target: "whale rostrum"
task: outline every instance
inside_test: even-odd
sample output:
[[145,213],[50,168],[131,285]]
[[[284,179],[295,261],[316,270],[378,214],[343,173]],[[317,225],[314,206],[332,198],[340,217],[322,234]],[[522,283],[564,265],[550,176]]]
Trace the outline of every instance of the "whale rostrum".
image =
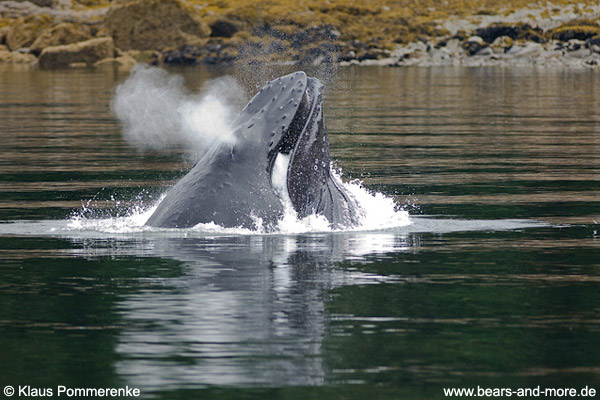
[[186,175],[171,188],[146,223],[150,226],[170,228],[185,228],[212,222],[220,226],[273,230],[284,213],[285,207],[292,207],[300,219],[313,214],[324,216],[334,228],[348,227],[358,224],[361,216],[361,210],[354,198],[332,174],[330,162],[328,133],[323,119],[322,84],[317,78],[310,78],[301,70],[267,83],[251,100],[232,123],[235,139],[230,143],[223,143],[203,156]]

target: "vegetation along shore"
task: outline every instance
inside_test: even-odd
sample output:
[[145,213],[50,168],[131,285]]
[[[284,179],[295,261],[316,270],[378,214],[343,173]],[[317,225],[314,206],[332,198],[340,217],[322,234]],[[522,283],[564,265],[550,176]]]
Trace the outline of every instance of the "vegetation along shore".
[[581,67],[600,68],[600,3],[596,0],[539,2],[524,0],[375,0],[308,0],[293,2],[282,0],[38,0],[23,1],[0,1],[0,63],[18,63],[37,64],[42,68],[87,67],[106,65],[128,68],[138,63],[191,65],[195,64],[272,63],[299,64],[337,63],[343,65],[480,65],[532,63],[542,65],[564,64]]

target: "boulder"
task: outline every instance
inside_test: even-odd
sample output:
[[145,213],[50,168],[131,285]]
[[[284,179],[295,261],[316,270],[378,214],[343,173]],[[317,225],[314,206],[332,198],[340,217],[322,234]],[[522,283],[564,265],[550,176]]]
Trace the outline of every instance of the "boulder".
[[23,2],[27,1],[36,5],[40,7],[54,7],[56,4],[56,0],[15,0],[18,2]]
[[18,52],[14,52],[8,51],[5,45],[0,45],[0,63],[13,63],[32,64],[37,61],[36,57],[30,54],[23,54]]
[[122,53],[123,55],[127,55],[131,57],[138,63],[142,62],[153,65],[157,65],[164,62],[164,58],[162,54],[157,51],[147,50],[143,51],[137,50],[130,50]]
[[462,52],[461,46],[460,44],[460,40],[455,38],[451,38],[446,42],[446,46],[445,48],[452,54],[454,54]]
[[573,39],[585,41],[594,37],[595,36],[600,35],[600,25],[592,21],[584,20],[574,20],[576,21],[571,21],[549,31],[550,36],[554,39],[566,42]]
[[543,51],[543,46],[538,43],[532,43],[530,42],[524,45],[516,45],[512,47],[507,51],[506,55],[516,58],[533,58],[537,57],[541,55]]
[[24,47],[29,47],[37,38],[40,34],[50,26],[53,20],[52,18],[46,15],[34,15],[27,17],[18,19],[16,23],[12,27],[6,38],[6,43],[10,50],[15,50]]
[[180,0],[133,0],[128,2],[113,4],[106,17],[106,25],[117,46],[124,50],[156,50],[160,51],[167,48],[178,48],[187,44],[193,44],[200,39],[210,35],[210,29],[196,13],[194,9]]
[[530,26],[529,24],[519,23],[512,24],[500,23],[494,23],[482,28],[476,29],[476,34],[482,38],[485,42],[490,43],[494,42],[498,37],[507,36],[513,40],[522,39],[537,42],[543,42],[543,31],[539,28]]
[[474,55],[484,47],[486,46],[486,44],[481,37],[477,36],[473,36],[464,41],[462,46],[464,50],[468,52],[470,56],[471,55]]
[[112,58],[106,58],[101,60],[94,63],[94,67],[108,66],[117,67],[121,69],[129,69],[136,65],[137,61],[132,57],[128,55],[123,55],[118,57]]
[[600,53],[600,36],[595,36],[587,41],[586,43],[586,47],[591,51],[595,53]]
[[0,44],[5,44],[6,38],[11,29],[9,26],[5,26],[5,27],[0,28]]
[[563,45],[566,50],[565,56],[576,58],[586,58],[592,54],[592,50],[586,47],[586,42],[579,40],[575,39],[571,39]]
[[91,39],[91,36],[89,32],[89,28],[83,26],[79,26],[71,23],[62,23],[43,32],[33,43],[30,47],[30,52],[35,55],[39,55],[45,47],[49,47],[70,44]]
[[584,47],[582,47],[576,50],[568,51],[565,54],[566,57],[579,58],[586,58],[590,56],[591,55],[591,51]]
[[564,48],[568,51],[576,51],[581,49],[581,48],[585,47],[586,42],[576,39],[572,39],[564,43]]
[[210,24],[211,33],[210,36],[213,37],[222,37],[229,38],[239,31],[239,26],[232,21],[228,19],[221,18],[216,20]]
[[490,47],[489,47],[484,47],[477,52],[473,55],[478,56],[488,57],[496,54],[495,53]]
[[39,57],[39,64],[41,68],[64,67],[74,63],[84,63],[90,67],[100,60],[114,57],[115,49],[113,39],[109,37],[102,37],[72,44],[48,47],[43,50]]
[[509,50],[514,44],[514,41],[508,36],[501,36],[496,38],[490,46],[494,53],[497,54],[502,54]]

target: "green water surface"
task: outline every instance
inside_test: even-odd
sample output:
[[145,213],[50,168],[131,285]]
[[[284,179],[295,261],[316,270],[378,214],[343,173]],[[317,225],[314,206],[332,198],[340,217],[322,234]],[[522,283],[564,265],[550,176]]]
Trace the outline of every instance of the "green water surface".
[[[443,387],[593,387],[600,391],[600,88],[599,70],[555,68],[350,68],[333,71],[310,70],[326,82],[325,113],[330,132],[332,156],[347,178],[361,178],[367,187],[394,197],[411,215],[429,221],[426,229],[384,232],[214,236],[154,235],[101,232],[57,235],[47,234],[88,205],[97,219],[126,214],[132,204],[149,204],[190,167],[185,148],[143,153],[126,142],[109,106],[115,88],[128,74],[110,69],[51,71],[0,65],[0,338],[0,386],[66,387],[138,387],[144,398],[293,399],[444,398]],[[222,74],[234,74],[250,95],[261,83],[289,69],[213,71],[193,68],[170,71],[184,76],[191,91]],[[480,220],[518,219],[533,222],[518,229],[506,229],[502,222],[476,224]],[[28,223],[43,230],[23,234],[12,228]]]

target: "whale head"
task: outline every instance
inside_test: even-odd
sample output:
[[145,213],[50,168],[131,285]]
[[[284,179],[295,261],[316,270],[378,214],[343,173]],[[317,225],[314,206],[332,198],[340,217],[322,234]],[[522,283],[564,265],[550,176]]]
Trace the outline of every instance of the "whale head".
[[147,223],[154,226],[181,227],[192,226],[201,222],[214,222],[225,227],[256,226],[256,219],[272,225],[283,213],[284,207],[291,206],[300,218],[315,214],[325,216],[333,226],[349,226],[357,223],[359,208],[353,199],[343,188],[342,184],[332,176],[330,162],[328,133],[323,118],[323,85],[317,78],[309,78],[304,72],[300,71],[270,81],[255,95],[232,123],[235,140],[216,155],[208,172],[205,165],[199,163],[171,189]]
[[[285,200],[289,200],[300,217],[304,217],[316,213],[335,219],[331,207],[331,194],[347,204],[353,200],[341,189],[339,184],[332,179],[329,150],[329,139],[323,116],[323,85],[319,79],[309,77],[302,71],[298,71],[267,83],[242,111],[235,123],[240,126],[236,131],[236,135],[242,139],[241,143],[253,142],[264,149],[263,153],[266,170],[270,177],[273,189]],[[352,223],[356,217],[338,210],[336,214],[345,214],[344,223]]]

